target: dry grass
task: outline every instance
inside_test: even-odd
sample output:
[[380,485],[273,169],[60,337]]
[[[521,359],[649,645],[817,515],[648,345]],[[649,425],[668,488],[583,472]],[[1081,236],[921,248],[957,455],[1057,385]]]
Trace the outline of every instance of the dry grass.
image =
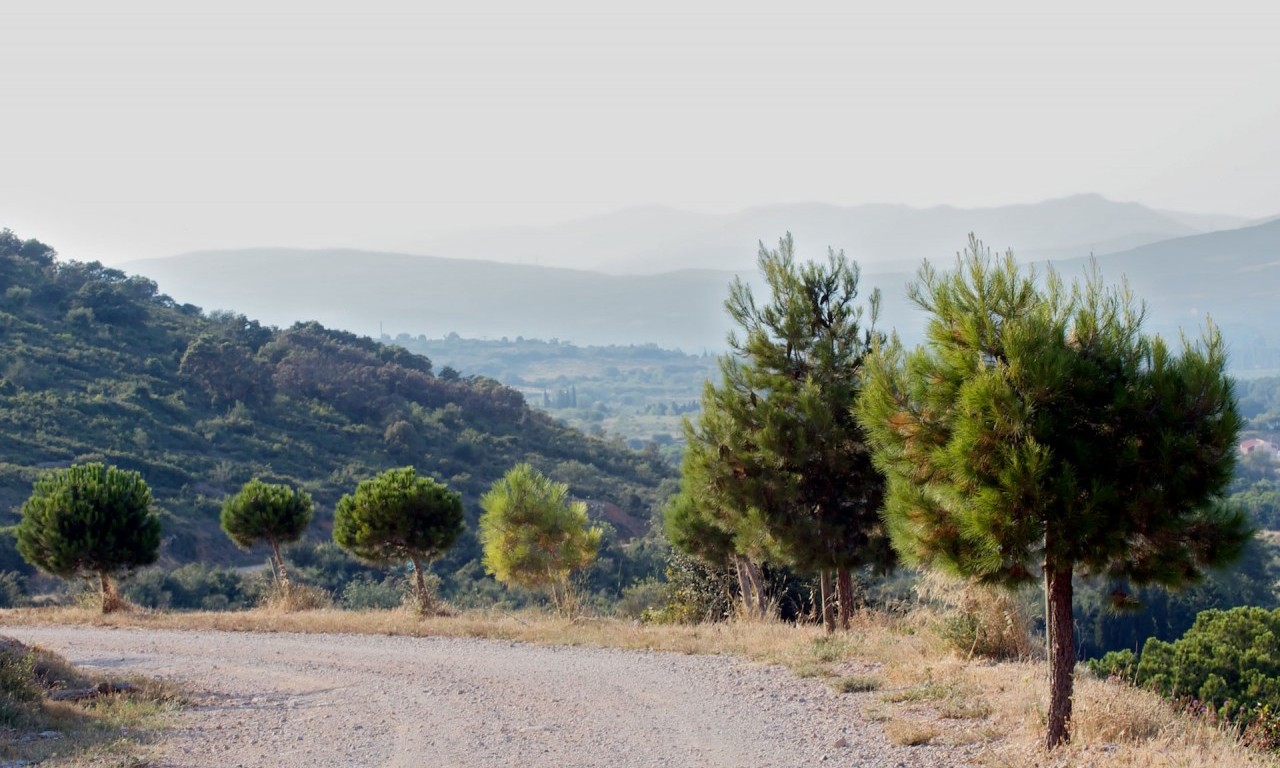
[[[129,767],[151,765],[155,748],[170,716],[183,702],[181,691],[171,684],[135,677],[125,680],[111,679],[113,683],[127,682],[131,687],[128,692],[101,696],[87,701],[55,701],[41,697],[7,713],[8,727],[0,728],[0,763],[7,765],[50,764],[70,767],[111,765]],[[70,665],[64,658],[37,646],[32,648],[32,675],[40,686],[53,688],[90,686],[109,681],[100,675],[84,673]]]
[[330,609],[297,612],[265,610],[216,613],[158,613],[141,611],[107,616],[80,608],[0,610],[0,624],[79,624],[244,631],[475,637],[558,645],[614,647],[694,654],[728,654],[785,666],[801,674],[822,678],[856,698],[850,711],[884,725],[887,735],[897,743],[962,745],[982,766],[1058,766],[1220,768],[1227,766],[1280,768],[1280,758],[1245,749],[1230,733],[1180,714],[1155,695],[1116,683],[1093,680],[1081,669],[1077,680],[1073,744],[1049,754],[1041,748],[1048,694],[1047,671],[1043,661],[968,661],[939,633],[937,617],[922,612],[903,619],[870,614],[858,617],[852,631],[827,637],[820,628],[769,622],[743,622],[703,625],[651,625],[600,618],[564,619],[533,612],[470,611],[447,617],[420,617],[408,610],[353,612]]
[[886,734],[890,741],[896,744],[908,746],[918,746],[928,744],[940,735],[940,731],[931,723],[908,720],[895,720],[885,724],[884,729]]

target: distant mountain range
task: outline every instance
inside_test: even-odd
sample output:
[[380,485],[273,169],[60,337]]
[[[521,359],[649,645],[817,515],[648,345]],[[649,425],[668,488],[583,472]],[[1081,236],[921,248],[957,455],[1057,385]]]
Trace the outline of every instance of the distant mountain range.
[[[207,307],[233,309],[282,327],[306,318],[361,333],[442,337],[452,332],[470,338],[557,338],[581,345],[652,344],[694,352],[722,350],[729,324],[722,307],[733,274],[755,280],[756,239],[772,246],[785,231],[794,233],[802,257],[821,257],[828,245],[840,247],[864,265],[863,286],[881,288],[885,298],[881,324],[898,328],[909,340],[917,337],[923,318],[907,305],[904,288],[924,258],[947,266],[973,230],[996,251],[1011,247],[1021,261],[1054,263],[1068,276],[1079,276],[1090,254],[1095,254],[1109,282],[1126,277],[1150,307],[1152,327],[1163,332],[1200,324],[1208,311],[1240,346],[1271,334],[1276,320],[1268,298],[1279,294],[1280,220],[1246,227],[1236,218],[1164,212],[1087,195],[1037,204],[966,211],[952,208],[914,209],[898,206],[776,206],[722,219],[658,208],[642,209],[541,230],[513,230],[450,246],[450,255],[475,256],[507,248],[505,261],[343,250],[255,249],[199,252],[130,263],[126,268],[156,280],[173,298]],[[538,250],[541,242],[562,261],[583,261],[590,252],[614,270],[628,258],[649,267],[628,275],[554,267],[550,256],[525,264],[509,263]],[[716,238],[746,237],[746,244],[709,246]],[[1236,227],[1206,234],[1197,228],[1212,225]],[[675,263],[683,269],[661,272],[658,267]]]
[[649,274],[691,268],[737,271],[753,269],[757,243],[771,244],[790,230],[803,250],[820,254],[829,246],[841,249],[872,271],[896,271],[917,266],[921,260],[944,258],[963,244],[969,232],[978,232],[996,249],[1011,247],[1028,258],[1065,258],[1118,251],[1165,239],[1246,225],[1244,218],[1154,210],[1135,203],[1114,202],[1097,195],[1079,195],[1033,204],[971,209],[944,206],[920,209],[899,205],[867,205],[844,207],[814,203],[757,207],[727,216],[702,215],[661,207],[636,208],[548,227],[516,227],[462,233],[430,242],[428,250],[437,255],[592,270],[613,274]]

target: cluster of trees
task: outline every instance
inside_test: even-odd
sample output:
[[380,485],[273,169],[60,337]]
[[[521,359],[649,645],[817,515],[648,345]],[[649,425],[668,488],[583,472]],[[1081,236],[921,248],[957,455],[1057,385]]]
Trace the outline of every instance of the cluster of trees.
[[[1216,330],[1176,351],[1142,331],[1142,310],[1126,292],[1105,287],[1096,273],[1078,285],[1020,270],[1010,255],[996,259],[974,239],[952,273],[923,268],[910,296],[930,317],[926,345],[910,352],[876,328],[878,294],[860,306],[857,267],[833,251],[823,263],[799,264],[789,235],[774,252],[761,247],[760,264],[770,296],[762,302],[739,280],[725,305],[740,330],[703,393],[698,419],[686,422],[681,482],[663,517],[667,536],[687,557],[677,570],[690,586],[720,567],[735,576],[746,613],[763,614],[777,605],[770,588],[782,568],[818,578],[818,611],[829,630],[856,608],[855,571],[889,569],[899,560],[1006,587],[1043,579],[1053,671],[1048,742],[1067,738],[1074,662],[1073,575],[1122,583],[1113,600],[1129,605],[1144,585],[1179,587],[1240,553],[1249,537],[1244,513],[1219,502],[1229,484],[1242,419],[1225,373],[1224,345]],[[635,574],[606,531],[590,526],[562,483],[571,482],[579,498],[609,499],[641,520],[672,478],[660,455],[584,437],[527,408],[519,392],[482,376],[463,377],[406,351],[305,322],[281,332],[233,315],[210,315],[156,294],[154,284],[94,265],[60,264],[45,245],[0,234],[0,329],[13,358],[0,373],[0,504],[36,480],[17,529],[19,551],[51,573],[94,573],[109,598],[112,575],[156,559],[147,541],[123,561],[86,555],[118,533],[96,529],[80,550],[68,543],[92,526],[59,524],[64,506],[83,521],[106,515],[69,488],[83,482],[109,496],[152,479],[160,507],[138,494],[110,514],[132,514],[136,531],[175,527],[171,556],[202,560],[201,522],[224,496],[222,526],[238,545],[269,544],[278,580],[290,583],[279,548],[312,525],[313,508],[333,509],[334,540],[368,562],[412,562],[420,604],[427,607],[425,565],[442,554],[452,573],[544,588],[567,610],[570,573],[599,554],[618,573]],[[441,483],[386,466],[420,465]],[[548,468],[551,479],[540,475],[514,460]],[[39,475],[36,464],[73,467]],[[556,381],[581,398],[585,388]]]
[[[152,507],[150,489],[138,473],[94,463],[47,472],[36,482],[15,531],[19,552],[36,568],[67,580],[92,576],[98,580],[103,614],[123,606],[113,580],[120,575],[157,561],[162,523]],[[551,480],[527,464],[519,464],[497,481],[481,501],[486,511],[480,521],[486,567],[501,583],[529,588],[547,587],[558,609],[565,611],[572,605],[570,574],[591,564],[598,552],[602,531],[588,522],[585,503],[569,501],[567,486]],[[433,479],[419,476],[412,467],[388,470],[362,482],[336,504],[333,541],[365,562],[389,568],[409,564],[414,575],[414,602],[421,614],[435,613],[435,604],[425,576],[428,566],[454,544],[466,528],[461,495]],[[287,595],[293,588],[285,568],[282,546],[300,539],[312,521],[313,503],[308,494],[285,484],[268,483],[255,478],[224,501],[220,526],[237,546],[247,549],[263,542],[270,547],[272,564],[279,589]]]
[[464,339],[453,333],[439,340],[402,334],[382,339],[472,373],[492,377],[524,391],[531,401],[555,417],[584,432],[614,434],[637,449],[659,440],[662,455],[674,465],[680,460],[680,443],[670,439],[680,433],[681,415],[697,411],[701,383],[717,373],[715,356],[707,354],[690,354],[649,345],[580,346],[553,339],[549,341],[519,337],[512,339]]
[[[516,606],[528,599],[524,592],[507,593],[485,573],[478,532],[479,499],[510,467],[525,460],[597,507],[614,510],[616,528],[606,527],[597,561],[585,576],[586,588],[596,603],[617,600],[631,580],[660,575],[664,561],[654,536],[643,533],[676,468],[657,454],[636,454],[617,442],[589,437],[528,406],[519,391],[483,375],[463,375],[404,349],[305,322],[279,330],[234,313],[201,311],[155,292],[154,284],[99,265],[61,260],[48,245],[0,231],[0,505],[0,569],[6,593],[46,588],[21,557],[10,532],[34,483],[46,469],[96,462],[138,472],[146,479],[165,530],[157,569],[173,570],[194,562],[224,568],[254,563],[218,529],[221,502],[253,478],[304,490],[315,500],[315,521],[290,556],[301,557],[328,540],[337,501],[360,481],[393,467],[411,465],[461,494],[468,528],[435,566],[442,597],[463,604],[480,604],[495,598]],[[372,574],[340,550],[315,555],[353,578]],[[143,577],[151,594],[195,597],[201,590],[159,587],[162,578],[149,572]],[[111,311],[102,293],[131,306],[125,313]],[[240,603],[247,588],[227,593],[229,603]],[[347,583],[326,580],[327,588],[342,594]],[[230,583],[220,573],[208,586]]]
[[[721,358],[721,383],[707,385],[698,424],[689,424],[680,495],[667,510],[667,529],[675,547],[712,561],[733,563],[749,601],[761,607],[757,563],[778,562],[822,575],[824,625],[832,626],[826,574],[864,565],[887,568],[895,558],[983,583],[1014,587],[1043,578],[1052,674],[1047,743],[1054,747],[1069,737],[1074,663],[1073,576],[1104,576],[1134,585],[1182,586],[1238,556],[1252,535],[1242,511],[1221,502],[1231,480],[1241,420],[1225,369],[1225,345],[1212,325],[1198,345],[1187,341],[1178,353],[1142,332],[1143,310],[1125,290],[1106,288],[1096,270],[1082,283],[1067,284],[1051,271],[1043,281],[1008,255],[997,259],[974,238],[950,273],[924,266],[908,295],[929,317],[926,344],[912,351],[874,331],[877,295],[871,294],[868,328],[857,305],[857,269],[835,252],[822,264],[797,265],[789,236],[773,252],[761,247],[759,264],[773,297],[761,306],[743,283],[734,283],[725,307],[744,335],[731,339],[733,354]],[[841,584],[839,604],[846,615],[853,601]]]

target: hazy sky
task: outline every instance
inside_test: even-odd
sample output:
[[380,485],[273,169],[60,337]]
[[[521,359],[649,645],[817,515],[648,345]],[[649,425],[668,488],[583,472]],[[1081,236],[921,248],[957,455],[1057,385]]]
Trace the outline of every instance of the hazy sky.
[[777,14],[781,4],[647,2],[640,13],[583,13],[604,3],[458,4],[467,14],[420,10],[442,6],[416,3],[327,3],[217,2],[196,13],[197,3],[115,3],[108,14],[96,3],[0,3],[0,225],[49,242],[68,257],[116,262],[198,248],[260,245],[345,246],[422,251],[433,235],[461,228],[546,223],[648,203],[717,212],[776,202],[996,205],[1087,192],[1168,208],[1261,217],[1280,212],[1280,15],[1155,13],[1170,4],[1098,4],[1143,12],[1017,15],[990,4],[987,12],[956,17],[919,4],[913,14],[825,13],[812,6]]

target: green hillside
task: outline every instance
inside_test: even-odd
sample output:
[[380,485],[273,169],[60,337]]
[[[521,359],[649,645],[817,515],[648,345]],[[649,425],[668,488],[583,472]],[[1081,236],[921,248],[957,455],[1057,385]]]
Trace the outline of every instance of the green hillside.
[[[604,552],[620,559],[619,540],[645,532],[663,480],[675,473],[660,457],[632,452],[620,444],[585,436],[528,407],[520,393],[484,376],[461,377],[450,370],[435,371],[430,360],[397,347],[305,322],[280,331],[236,314],[205,312],[158,293],[155,282],[92,263],[59,260],[49,246],[0,232],[0,526],[11,525],[40,470],[96,459],[139,471],[151,486],[165,526],[162,559],[172,565],[196,560],[218,563],[260,562],[262,556],[238,553],[217,527],[221,499],[253,476],[304,487],[318,503],[314,540],[327,538],[334,502],[361,480],[384,468],[411,464],[462,492],[473,530],[479,495],[512,464],[526,460],[564,483],[617,531]],[[469,532],[445,566],[475,570],[476,543]],[[0,571],[15,567],[11,542],[0,538]]]

